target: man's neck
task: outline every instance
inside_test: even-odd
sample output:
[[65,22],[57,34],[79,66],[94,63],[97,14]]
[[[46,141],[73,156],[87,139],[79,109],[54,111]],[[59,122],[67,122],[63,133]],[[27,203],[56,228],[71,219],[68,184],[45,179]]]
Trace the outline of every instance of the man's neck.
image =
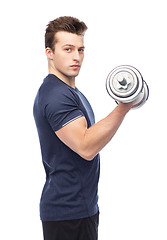
[[52,74],[59,78],[59,79],[71,87],[75,89],[75,77],[71,77],[71,78],[64,75],[58,71],[55,71],[57,70],[49,67],[49,74]]

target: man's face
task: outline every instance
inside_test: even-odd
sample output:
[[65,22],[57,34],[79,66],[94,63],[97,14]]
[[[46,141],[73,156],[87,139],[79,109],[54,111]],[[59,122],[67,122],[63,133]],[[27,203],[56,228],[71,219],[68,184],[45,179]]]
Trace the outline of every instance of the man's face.
[[57,41],[55,45],[55,50],[52,54],[52,65],[54,68],[55,72],[58,76],[59,77],[67,79],[75,78],[79,73],[82,63],[84,56],[84,49],[83,36],[62,31],[57,33],[56,34],[55,36]]

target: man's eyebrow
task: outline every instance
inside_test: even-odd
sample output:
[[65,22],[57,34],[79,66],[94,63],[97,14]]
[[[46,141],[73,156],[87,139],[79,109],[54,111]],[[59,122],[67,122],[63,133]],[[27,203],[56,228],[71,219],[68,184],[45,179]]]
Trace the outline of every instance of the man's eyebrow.
[[[74,45],[70,44],[66,44],[64,45],[62,46],[64,47],[68,47],[66,46],[71,47],[76,47]],[[78,47],[84,49],[85,49],[85,46],[80,46],[82,47]]]

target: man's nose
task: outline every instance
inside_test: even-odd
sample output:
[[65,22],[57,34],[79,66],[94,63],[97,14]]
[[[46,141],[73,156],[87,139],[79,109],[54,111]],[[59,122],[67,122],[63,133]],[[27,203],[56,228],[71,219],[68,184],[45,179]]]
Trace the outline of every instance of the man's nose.
[[75,52],[74,50],[73,56],[73,60],[78,61],[79,61],[80,57],[79,52],[77,49]]

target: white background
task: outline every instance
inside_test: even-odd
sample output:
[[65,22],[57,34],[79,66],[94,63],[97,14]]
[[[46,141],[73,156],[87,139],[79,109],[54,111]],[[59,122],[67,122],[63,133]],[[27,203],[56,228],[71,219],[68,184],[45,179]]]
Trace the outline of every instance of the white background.
[[85,36],[85,59],[81,72],[77,79],[77,87],[86,95],[93,107],[98,122],[116,107],[115,103],[106,92],[105,85],[106,78],[109,72],[118,65],[127,64],[134,66],[140,70],[150,89],[149,101],[140,109],[129,112],[114,139],[101,152],[101,174],[99,188],[100,222],[99,231],[99,239],[127,240],[167,240],[167,156],[166,152],[167,116],[166,110],[167,72],[166,67],[167,45],[166,22],[167,24],[166,2],[162,0],[156,1],[152,0],[138,1],[133,0],[97,1],[48,1],[31,1],[4,1],[0,5],[1,15],[0,24],[1,68],[0,73],[1,77],[0,94],[1,107],[0,132],[1,141],[0,206],[1,235],[3,240],[13,239],[22,240],[42,240],[42,230],[38,208],[40,196],[45,179],[41,158],[37,133],[32,113],[33,103],[38,88],[47,74],[47,60],[44,53],[44,36],[45,28],[48,22],[60,16],[70,15],[85,21],[89,28]]

